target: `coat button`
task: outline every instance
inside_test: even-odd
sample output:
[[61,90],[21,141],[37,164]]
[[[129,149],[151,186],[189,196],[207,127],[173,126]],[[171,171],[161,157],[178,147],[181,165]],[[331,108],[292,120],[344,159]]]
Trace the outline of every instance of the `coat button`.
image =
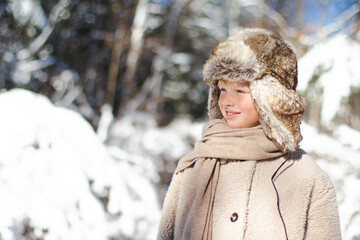
[[236,222],[238,219],[238,214],[237,213],[233,213],[230,218],[231,222]]

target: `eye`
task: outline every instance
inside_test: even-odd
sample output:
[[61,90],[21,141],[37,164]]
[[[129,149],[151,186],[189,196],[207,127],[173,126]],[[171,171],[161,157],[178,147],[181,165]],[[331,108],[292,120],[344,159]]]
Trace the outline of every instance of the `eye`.
[[224,88],[219,88],[220,90],[220,92],[226,92],[226,89]]
[[241,89],[237,89],[236,92],[242,94],[246,93],[247,92]]

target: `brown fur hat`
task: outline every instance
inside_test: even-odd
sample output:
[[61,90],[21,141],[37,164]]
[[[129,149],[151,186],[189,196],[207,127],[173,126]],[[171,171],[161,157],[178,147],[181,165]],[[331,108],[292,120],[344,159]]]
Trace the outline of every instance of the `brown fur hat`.
[[296,56],[289,45],[285,43],[282,39],[270,32],[262,29],[245,29],[230,37],[216,46],[203,67],[203,72],[204,80],[210,87],[208,107],[209,119],[221,119],[222,115],[218,105],[219,94],[218,81],[222,80],[234,82],[245,81],[250,83],[251,95],[259,116],[260,122],[266,136],[270,139],[284,152],[293,152],[298,149],[298,145],[302,138],[300,131],[300,124],[303,116],[305,104],[305,98],[296,92],[297,80],[297,61]]

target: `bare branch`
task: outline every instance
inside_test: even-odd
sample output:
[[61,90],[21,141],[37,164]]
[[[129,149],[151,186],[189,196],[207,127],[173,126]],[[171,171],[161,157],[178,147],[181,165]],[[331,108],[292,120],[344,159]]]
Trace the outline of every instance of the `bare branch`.
[[360,9],[358,4],[354,4],[354,5],[345,11],[340,15],[338,16],[334,22],[324,27],[321,32],[321,36],[322,38],[326,38],[333,33],[338,31],[342,29],[346,23],[346,22],[352,18],[358,13],[359,13]]
[[[257,11],[257,12],[262,14],[271,20],[278,26],[280,30],[279,34],[284,38],[288,38],[294,35],[295,34],[291,31],[292,29],[288,24],[286,20],[284,19],[280,13],[274,10],[267,5],[264,1],[260,0],[252,1],[254,0],[239,0],[243,7],[247,7],[249,11]],[[255,13],[254,13],[254,15],[259,15]]]

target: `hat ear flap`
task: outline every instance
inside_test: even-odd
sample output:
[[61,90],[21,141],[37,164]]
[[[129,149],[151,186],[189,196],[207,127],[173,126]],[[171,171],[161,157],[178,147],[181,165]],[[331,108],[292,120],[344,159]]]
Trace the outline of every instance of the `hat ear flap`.
[[219,119],[223,118],[220,108],[218,103],[220,94],[220,89],[216,87],[211,87],[209,91],[208,106],[208,115],[210,120],[213,119]]
[[252,97],[254,101],[259,117],[259,119],[265,134],[269,138],[284,152],[293,152],[298,149],[298,145],[302,138],[300,131],[300,124],[303,117],[306,101],[304,96],[302,96],[294,90],[288,89],[272,76],[266,75],[262,79],[253,81],[250,85]]

